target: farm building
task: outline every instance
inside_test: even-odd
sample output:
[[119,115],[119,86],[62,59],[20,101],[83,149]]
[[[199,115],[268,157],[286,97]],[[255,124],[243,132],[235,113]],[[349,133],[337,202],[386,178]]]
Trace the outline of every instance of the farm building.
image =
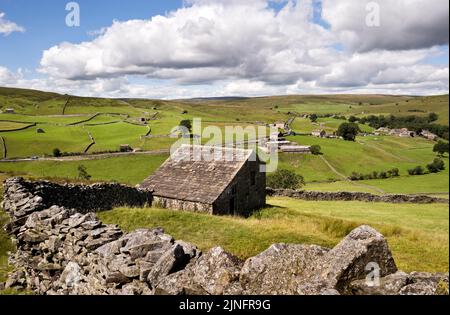
[[11,114],[15,113],[15,112],[14,108],[6,108],[4,111],[4,113]]
[[326,137],[327,134],[325,130],[321,129],[322,130],[316,130],[312,132],[312,136],[323,138]]
[[286,125],[284,122],[277,122],[275,123],[270,125],[270,126],[280,129],[285,129]]
[[401,128],[403,129],[394,129],[390,130],[389,134],[393,136],[403,137],[405,138],[409,137],[413,137],[415,136],[415,132],[413,131],[411,131],[406,128]]
[[142,183],[139,187],[144,190],[152,191],[155,204],[164,208],[207,213],[215,215],[235,215],[248,216],[255,210],[265,206],[266,198],[266,174],[260,171],[261,162],[254,151],[230,148],[183,145],[151,176]]
[[421,136],[429,140],[435,141],[439,138],[438,137],[436,134],[429,132],[431,131],[425,130],[421,132]]
[[280,149],[282,152],[287,153],[301,153],[306,154],[311,153],[311,147],[309,146],[291,145],[287,145],[285,146],[281,146]]

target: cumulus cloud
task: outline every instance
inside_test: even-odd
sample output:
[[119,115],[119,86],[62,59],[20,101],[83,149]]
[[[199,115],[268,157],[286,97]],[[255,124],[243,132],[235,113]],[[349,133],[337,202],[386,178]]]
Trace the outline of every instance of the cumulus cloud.
[[22,76],[20,69],[19,71],[15,73],[11,71],[7,68],[2,66],[0,66],[0,85],[4,85],[13,84],[17,82]]
[[0,34],[2,34],[5,36],[7,36],[14,32],[25,32],[25,29],[21,26],[17,25],[17,24],[6,19],[5,18],[5,14],[4,12],[0,12]]
[[[438,45],[444,45],[449,43],[449,0],[338,0],[322,0],[322,13],[324,20],[330,24],[333,32],[337,34],[342,42],[349,48],[361,52],[376,50],[399,50],[420,49]],[[379,18],[379,25],[371,23],[373,14],[377,14]],[[369,18],[369,24],[365,23]]]
[[[186,0],[183,7],[164,16],[155,16],[148,20],[118,21],[96,33],[91,33],[92,40],[80,43],[61,43],[44,51],[40,63],[40,71],[48,76],[47,84],[55,84],[58,89],[71,86],[96,95],[143,97],[152,97],[169,93],[165,97],[244,95],[248,96],[273,94],[375,92],[421,94],[448,91],[448,66],[426,64],[427,59],[439,53],[438,45],[448,45],[448,3],[444,0],[377,0],[380,7],[380,27],[368,28],[366,24],[366,0],[278,0],[274,1],[260,0]],[[321,14],[328,27],[317,21],[317,14]],[[277,11],[271,6],[271,2],[277,2]],[[139,77],[140,84],[135,83],[134,77]]]
[[[275,83],[283,84],[297,80],[304,72],[306,76],[312,71],[310,63],[322,63],[309,51],[333,44],[331,34],[320,26],[311,22],[313,7],[310,0],[302,1],[296,4],[289,2],[279,13],[268,7],[266,1],[257,0],[245,1],[219,1],[199,0],[191,1],[192,5],[178,10],[166,16],[156,16],[149,20],[134,20],[123,22],[116,22],[100,36],[92,41],[79,44],[63,43],[45,51],[41,61],[41,71],[52,76],[73,79],[87,79],[95,77],[108,77],[127,74],[140,74],[156,78],[174,78],[186,83],[225,79],[232,77],[249,79],[262,78]],[[202,71],[206,75],[205,80],[200,79]]]

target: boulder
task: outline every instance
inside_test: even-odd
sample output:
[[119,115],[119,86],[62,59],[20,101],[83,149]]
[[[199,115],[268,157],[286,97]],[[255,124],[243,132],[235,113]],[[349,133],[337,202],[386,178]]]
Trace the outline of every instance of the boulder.
[[212,249],[206,254],[200,257],[192,266],[193,282],[197,285],[201,286],[205,291],[212,295],[222,295],[228,286],[239,280],[240,270],[243,264],[238,258],[226,252],[221,247],[217,247]]
[[297,287],[301,281],[311,276],[312,271],[317,261],[323,257],[329,250],[318,246],[277,244],[271,246],[269,249],[258,255],[247,260],[244,265],[240,273],[240,282],[246,294],[257,295],[288,295],[297,294]]
[[[335,289],[342,293],[348,293],[347,290],[350,283],[356,280],[365,279],[371,271],[375,271],[381,277],[397,272],[397,268],[386,240],[379,232],[368,226],[361,226],[352,231],[349,235],[334,248],[317,261],[316,268],[319,279],[322,282],[329,288]],[[371,270],[373,268],[378,270]]]
[[148,276],[147,280],[151,285],[152,287],[156,287],[158,285],[162,278],[172,273],[182,270],[186,266],[189,261],[186,261],[185,253],[181,245],[176,244],[162,255],[153,267]]

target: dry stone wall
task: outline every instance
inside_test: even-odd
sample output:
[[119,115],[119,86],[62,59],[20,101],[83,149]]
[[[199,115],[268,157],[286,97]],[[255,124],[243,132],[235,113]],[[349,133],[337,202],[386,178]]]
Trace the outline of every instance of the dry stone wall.
[[[10,254],[10,262],[14,268],[6,283],[0,285],[5,288],[28,289],[38,294],[53,295],[98,295],[102,294],[119,295],[243,295],[304,294],[313,295],[364,294],[436,294],[447,293],[442,288],[448,287],[448,274],[404,273],[398,271],[387,242],[383,236],[369,226],[362,226],[354,230],[335,247],[331,249],[313,245],[275,244],[261,254],[243,261],[217,246],[204,254],[195,246],[186,242],[174,239],[160,228],[138,230],[125,234],[118,226],[102,224],[94,213],[82,208],[79,202],[75,208],[68,204],[50,205],[54,200],[61,204],[62,200],[51,195],[55,186],[49,183],[39,183],[40,189],[22,179],[10,179],[5,182],[5,199],[2,205],[14,224],[7,227],[17,245],[17,252]],[[381,278],[380,286],[372,287],[367,282],[367,264],[377,264]],[[125,192],[122,203],[134,201],[138,204],[144,200]],[[114,204],[108,201],[104,207],[97,203],[93,209],[105,209]]]
[[352,201],[375,202],[398,203],[415,203],[419,204],[440,203],[449,203],[448,199],[419,195],[404,195],[400,194],[382,195],[376,195],[368,193],[354,192],[327,192],[307,191],[283,189],[277,189],[267,188],[266,191],[269,196],[287,197],[304,200],[313,201]]

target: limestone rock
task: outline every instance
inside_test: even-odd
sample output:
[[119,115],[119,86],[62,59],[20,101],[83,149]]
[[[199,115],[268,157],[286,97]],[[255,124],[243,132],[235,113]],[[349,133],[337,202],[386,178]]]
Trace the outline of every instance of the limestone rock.
[[217,247],[212,249],[206,254],[200,257],[192,267],[193,277],[193,282],[202,287],[207,292],[212,295],[222,295],[227,287],[234,282],[239,280],[239,276],[240,270],[243,264],[238,258],[226,252],[221,247]]
[[244,265],[240,273],[240,282],[246,294],[257,295],[291,295],[297,293],[297,287],[301,279],[309,276],[316,261],[323,257],[329,250],[316,246],[277,244],[271,246],[269,249],[258,255],[247,260]]
[[386,240],[379,232],[368,226],[361,226],[353,231],[340,243],[323,257],[317,265],[318,274],[320,274],[319,279],[325,283],[327,287],[336,289],[341,292],[345,293],[349,284],[353,281],[366,278],[370,271],[369,267],[379,268],[379,275],[383,277],[397,272],[397,268]]

